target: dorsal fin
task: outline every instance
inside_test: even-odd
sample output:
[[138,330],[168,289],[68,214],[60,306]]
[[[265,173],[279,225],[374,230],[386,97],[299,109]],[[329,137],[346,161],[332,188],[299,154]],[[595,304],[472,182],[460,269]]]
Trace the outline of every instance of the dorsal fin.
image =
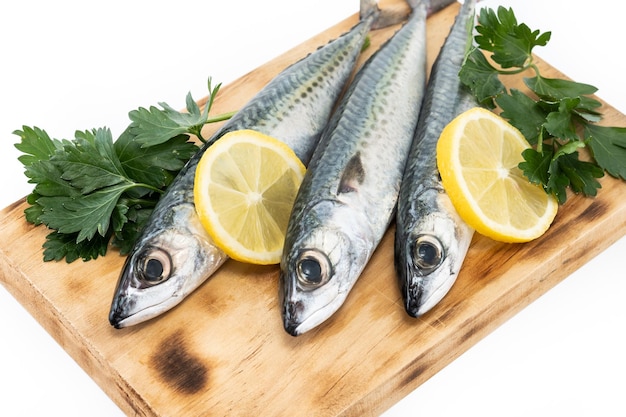
[[358,190],[359,186],[364,182],[365,174],[360,156],[360,152],[357,152],[348,162],[343,172],[337,191],[338,194],[354,192]]

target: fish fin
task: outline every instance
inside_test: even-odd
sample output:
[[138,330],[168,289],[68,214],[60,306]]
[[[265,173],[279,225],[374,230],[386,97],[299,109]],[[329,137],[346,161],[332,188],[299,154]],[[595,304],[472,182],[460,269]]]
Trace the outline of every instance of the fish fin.
[[359,152],[357,152],[348,162],[342,174],[338,188],[337,194],[356,192],[365,179],[365,173]]

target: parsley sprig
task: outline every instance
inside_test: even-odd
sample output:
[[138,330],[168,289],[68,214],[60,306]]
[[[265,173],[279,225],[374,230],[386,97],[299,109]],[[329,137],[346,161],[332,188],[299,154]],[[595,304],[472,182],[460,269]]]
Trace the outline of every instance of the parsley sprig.
[[[598,90],[594,86],[565,79],[547,78],[542,75],[533,57],[533,49],[538,46],[546,46],[552,33],[532,30],[524,23],[518,23],[513,10],[500,6],[497,11],[487,8],[481,10],[476,27],[475,46],[469,51],[460,73],[461,82],[468,86],[481,104],[491,109],[500,108],[502,116],[519,129],[533,147],[522,153],[524,161],[518,166],[530,181],[541,185],[545,191],[554,195],[561,205],[567,201],[567,189],[588,196],[596,196],[601,184],[597,179],[602,177],[605,171],[613,176],[626,179],[626,128],[601,126],[594,124],[602,119],[598,109],[602,104],[591,96]],[[532,93],[532,97],[516,89],[507,90],[501,80],[503,76],[519,74],[530,69],[535,76],[523,78],[524,83]],[[583,148],[590,150],[591,160],[581,160],[578,153]]]
[[209,98],[202,111],[189,93],[186,99],[186,112],[178,112],[165,103],[159,103],[160,107],[140,108],[129,113],[131,123],[114,142],[111,130],[104,128],[75,132],[74,139],[52,139],[42,128],[25,126],[13,133],[22,139],[14,146],[23,153],[18,158],[25,168],[25,174],[35,187],[27,197],[28,206],[25,210],[26,220],[36,225],[43,224],[52,230],[45,239],[43,257],[45,261],[65,259],[68,263],[80,258],[86,261],[105,255],[110,242],[124,254],[129,251],[161,195],[184,165],[199,150],[192,138],[196,137],[203,141],[201,130],[205,124],[229,119],[232,113],[209,117],[208,114],[221,85],[213,86],[208,80]]

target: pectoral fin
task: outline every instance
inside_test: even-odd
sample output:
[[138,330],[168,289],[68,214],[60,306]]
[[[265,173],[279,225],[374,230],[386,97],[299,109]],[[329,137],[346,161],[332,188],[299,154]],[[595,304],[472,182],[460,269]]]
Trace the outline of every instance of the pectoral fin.
[[365,179],[365,173],[359,152],[357,152],[348,162],[343,172],[337,191],[338,194],[356,192]]

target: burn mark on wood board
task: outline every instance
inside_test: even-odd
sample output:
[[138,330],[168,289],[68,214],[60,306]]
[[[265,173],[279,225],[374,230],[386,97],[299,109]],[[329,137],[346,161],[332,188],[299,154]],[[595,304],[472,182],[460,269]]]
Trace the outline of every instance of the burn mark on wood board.
[[410,370],[407,374],[399,383],[399,387],[411,386],[415,380],[422,377],[422,376],[433,364],[424,360],[423,354],[416,362],[419,363],[415,367]]
[[158,373],[165,384],[171,386],[182,393],[190,395],[202,391],[208,383],[208,375],[209,371],[201,359],[196,356],[191,352],[185,339],[183,331],[178,331],[163,340],[158,346],[152,357],[150,362],[152,366]]
[[586,220],[590,222],[598,218],[602,217],[608,212],[608,208],[606,203],[602,202],[599,200],[594,200],[581,214],[581,218]]

